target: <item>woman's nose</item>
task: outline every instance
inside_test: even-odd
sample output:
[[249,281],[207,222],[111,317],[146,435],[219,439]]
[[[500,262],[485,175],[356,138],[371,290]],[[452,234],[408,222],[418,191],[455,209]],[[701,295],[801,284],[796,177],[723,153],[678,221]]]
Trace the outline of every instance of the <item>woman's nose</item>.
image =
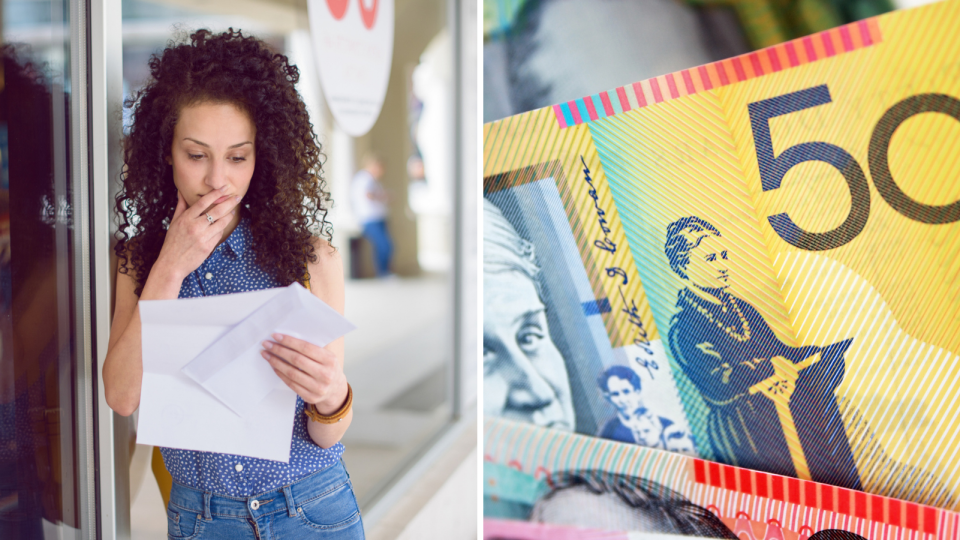
[[551,386],[523,353],[513,356],[512,361],[503,369],[507,370],[506,377],[509,385],[508,406],[515,409],[536,410],[546,407],[554,401],[555,393]]
[[213,190],[219,189],[227,183],[225,165],[217,160],[212,160],[210,168],[206,176],[205,183]]

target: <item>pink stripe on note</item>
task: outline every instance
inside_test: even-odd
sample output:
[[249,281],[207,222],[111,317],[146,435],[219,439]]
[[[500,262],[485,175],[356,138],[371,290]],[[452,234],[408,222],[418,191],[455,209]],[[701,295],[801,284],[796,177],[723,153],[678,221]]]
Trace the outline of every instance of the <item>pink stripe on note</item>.
[[861,37],[861,40],[864,46],[869,46],[873,44],[872,38],[868,24],[866,20],[862,20],[856,23]]
[[716,66],[718,74],[720,81],[720,86],[725,86],[729,84],[728,76],[723,62],[718,62],[714,64]]
[[755,52],[749,55],[750,62],[753,69],[754,77],[758,77],[764,74],[764,71],[761,64],[759,54]]
[[850,33],[850,25],[845,25],[840,28],[840,32],[841,40],[845,52],[853,51],[854,47],[852,37]]
[[710,90],[714,87],[708,73],[706,66],[700,65],[698,70],[703,86],[705,90]]
[[574,121],[574,125],[580,125],[583,121],[580,114],[576,101],[568,101],[567,104],[571,112]]
[[821,40],[823,44],[825,51],[826,57],[833,57],[836,53],[831,36],[831,32],[828,31],[821,33]]
[[678,98],[679,94],[675,79],[672,73],[665,76],[667,81],[669,92],[671,98]]
[[689,70],[683,70],[682,73],[682,77],[684,81],[687,93],[692,94],[697,93]]
[[773,72],[779,72],[782,68],[777,50],[777,48],[769,48],[768,51],[768,58],[770,62],[771,66]]
[[793,42],[791,41],[785,44],[785,47],[790,67],[795,67],[799,65],[799,59]]
[[558,103],[557,105],[553,105],[553,109],[557,118],[558,123],[561,129],[566,128],[567,126],[561,107]]
[[738,82],[746,80],[746,76],[740,57],[733,57],[732,61],[736,77]]
[[662,103],[663,99],[660,88],[658,79],[654,78],[649,80],[650,85],[653,95],[655,103]]
[[611,116],[615,114],[613,107],[607,92],[601,92],[600,96],[604,111],[606,116]]
[[584,103],[585,103],[590,121],[594,121],[598,119],[598,117],[593,100],[591,96],[584,97]]
[[628,112],[631,108],[630,104],[625,91],[624,87],[618,87],[616,90],[621,106],[623,112]]
[[803,38],[803,42],[806,54],[807,54],[807,62],[812,62],[818,59],[813,43],[812,38],[809,36]]
[[633,84],[633,88],[638,102],[638,107],[644,107],[648,104],[641,84],[642,83],[638,82]]

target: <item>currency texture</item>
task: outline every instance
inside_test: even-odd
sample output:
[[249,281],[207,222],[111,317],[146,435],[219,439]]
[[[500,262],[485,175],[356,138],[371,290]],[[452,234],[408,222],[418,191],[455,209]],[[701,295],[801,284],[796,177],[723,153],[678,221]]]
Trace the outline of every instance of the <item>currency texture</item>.
[[488,124],[484,128],[484,413],[689,454],[714,461],[955,510],[960,498],[960,466],[954,452],[960,440],[956,382],[960,361],[960,160],[960,37],[960,3],[951,1],[876,17],[735,58],[663,76]]
[[589,539],[604,540],[666,539],[677,535],[750,540],[827,540],[955,538],[960,530],[960,514],[945,510],[840,487],[739,468],[682,455],[499,419],[487,419],[484,428],[484,539],[491,540]]

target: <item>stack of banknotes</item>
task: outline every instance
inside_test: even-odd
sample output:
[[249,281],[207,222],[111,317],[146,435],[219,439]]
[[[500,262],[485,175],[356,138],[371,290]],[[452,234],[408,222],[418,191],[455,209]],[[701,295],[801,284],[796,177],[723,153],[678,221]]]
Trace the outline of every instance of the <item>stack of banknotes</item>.
[[662,76],[484,125],[484,288],[485,538],[634,538],[637,531],[725,538],[953,538],[960,535],[960,405],[956,386],[960,361],[960,0],[954,0],[868,19],[727,60]]

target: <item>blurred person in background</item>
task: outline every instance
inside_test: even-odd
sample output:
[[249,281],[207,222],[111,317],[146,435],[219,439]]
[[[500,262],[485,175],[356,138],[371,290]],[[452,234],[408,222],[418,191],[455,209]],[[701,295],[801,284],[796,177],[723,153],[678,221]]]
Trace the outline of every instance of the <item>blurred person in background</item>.
[[377,155],[370,153],[363,158],[363,168],[356,173],[352,180],[350,191],[350,197],[353,213],[363,230],[363,235],[373,246],[377,278],[391,277],[390,264],[393,251],[393,243],[387,228],[388,204],[388,194],[380,182],[384,172],[384,166]]

